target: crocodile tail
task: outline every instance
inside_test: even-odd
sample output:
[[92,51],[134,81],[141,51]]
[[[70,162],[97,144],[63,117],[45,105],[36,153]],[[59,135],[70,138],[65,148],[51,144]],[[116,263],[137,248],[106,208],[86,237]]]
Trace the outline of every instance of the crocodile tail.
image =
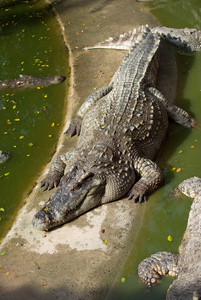
[[93,46],[85,47],[84,50],[101,48],[110,49],[129,50],[134,46],[139,44],[143,39],[144,37],[150,30],[147,25],[145,26],[141,26],[140,28],[136,29],[134,27],[133,31],[130,31],[127,33],[122,34],[118,37],[111,37],[108,39],[100,43],[96,44]]
[[158,34],[167,41],[173,44],[178,47],[179,47],[188,52],[201,51],[201,31],[199,30],[187,28],[181,29],[162,27],[164,26],[157,26],[159,27],[152,28],[151,31],[156,34]]

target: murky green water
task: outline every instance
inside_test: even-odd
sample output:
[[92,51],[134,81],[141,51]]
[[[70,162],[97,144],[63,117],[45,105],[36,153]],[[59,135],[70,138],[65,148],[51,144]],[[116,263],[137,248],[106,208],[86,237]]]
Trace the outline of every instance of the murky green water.
[[[175,124],[171,124],[168,138],[164,148],[162,156],[160,160],[160,166],[164,170],[165,180],[165,185],[149,197],[149,201],[145,203],[146,209],[143,224],[135,241],[132,249],[121,272],[118,276],[106,300],[140,299],[142,300],[149,299],[160,300],[165,299],[167,289],[172,282],[172,278],[168,277],[163,277],[161,283],[152,288],[146,287],[139,279],[137,275],[137,268],[139,263],[145,258],[158,251],[163,251],[178,252],[178,247],[185,231],[188,215],[192,200],[184,196],[178,199],[173,198],[167,194],[183,180],[192,176],[201,176],[200,165],[201,133],[201,78],[200,74],[201,66],[201,52],[192,56],[178,55],[179,74],[177,97],[176,102],[185,109],[193,114],[199,124],[197,128],[190,130]],[[157,17],[162,25],[170,27],[187,27],[201,29],[201,5],[200,0],[174,0],[162,1],[163,0],[149,4],[150,11]],[[170,234],[173,239],[170,243],[167,238]],[[123,284],[121,278],[127,278]],[[170,169],[177,168],[173,171]]]
[[[0,149],[11,152],[11,158],[5,163],[0,165],[0,208],[4,208],[5,212],[0,211],[0,237],[2,237],[13,219],[18,207],[22,204],[27,194],[33,186],[33,182],[39,175],[53,153],[61,130],[65,108],[65,98],[68,81],[67,79],[64,83],[57,85],[42,88],[36,87],[20,90],[0,90]],[[18,78],[19,74],[23,74],[37,76],[52,76],[57,74],[68,76],[67,72],[68,54],[65,48],[59,26],[53,13],[43,1],[13,1],[0,5],[0,80]]]

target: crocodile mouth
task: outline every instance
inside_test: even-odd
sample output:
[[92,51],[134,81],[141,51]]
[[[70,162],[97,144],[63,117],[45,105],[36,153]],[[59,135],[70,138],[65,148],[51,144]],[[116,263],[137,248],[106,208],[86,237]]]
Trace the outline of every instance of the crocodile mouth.
[[45,230],[47,231],[54,227],[57,227],[74,219],[95,207],[100,205],[102,198],[105,193],[105,184],[99,178],[95,178],[93,174],[89,175],[91,176],[86,176],[85,180],[79,182],[74,180],[73,184],[69,184],[65,185],[63,180],[58,187],[56,191],[52,196],[45,204],[35,215],[32,222],[33,226],[40,230]]

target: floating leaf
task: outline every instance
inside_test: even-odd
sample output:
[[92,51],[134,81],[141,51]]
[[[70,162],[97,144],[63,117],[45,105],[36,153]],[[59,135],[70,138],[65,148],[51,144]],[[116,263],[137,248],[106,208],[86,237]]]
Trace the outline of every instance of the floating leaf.
[[179,168],[175,171],[178,172],[182,171],[181,170],[181,168]]
[[13,120],[15,120],[17,122],[21,120],[18,118]]
[[184,151],[181,150],[177,152],[179,153],[180,154]]
[[53,123],[52,122],[51,127],[54,127],[55,125],[55,123]]
[[9,172],[7,173],[5,173],[4,176],[7,176],[11,173]]
[[171,235],[170,234],[167,238],[168,241],[172,242],[173,239]]
[[53,135],[48,135],[49,138],[53,137],[51,136]]
[[176,170],[176,168],[174,167],[169,170],[172,171]]
[[121,278],[121,282],[124,283],[126,280],[126,278]]
[[5,212],[5,209],[4,208],[0,208],[0,211]]
[[28,143],[29,147],[33,146],[33,143],[29,143],[29,145]]
[[196,147],[194,146],[193,144],[191,147],[192,149]]
[[25,136],[20,136],[19,139],[23,139],[24,137]]

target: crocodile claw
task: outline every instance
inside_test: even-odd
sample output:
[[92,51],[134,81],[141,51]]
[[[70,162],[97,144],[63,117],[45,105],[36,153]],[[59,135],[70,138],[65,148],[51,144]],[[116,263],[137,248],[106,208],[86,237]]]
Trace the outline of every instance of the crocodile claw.
[[69,133],[71,138],[72,137],[75,135],[78,135],[79,137],[80,134],[82,122],[82,118],[77,116],[71,123],[69,127],[64,133]]
[[132,189],[129,195],[128,200],[133,200],[134,203],[142,203],[147,201],[146,195],[142,194],[137,191],[133,190],[132,192]]
[[41,187],[45,187],[43,189],[43,191],[47,191],[46,190],[48,191],[55,187],[57,187],[60,181],[60,177],[59,179],[58,176],[48,176],[43,180],[41,182]]

